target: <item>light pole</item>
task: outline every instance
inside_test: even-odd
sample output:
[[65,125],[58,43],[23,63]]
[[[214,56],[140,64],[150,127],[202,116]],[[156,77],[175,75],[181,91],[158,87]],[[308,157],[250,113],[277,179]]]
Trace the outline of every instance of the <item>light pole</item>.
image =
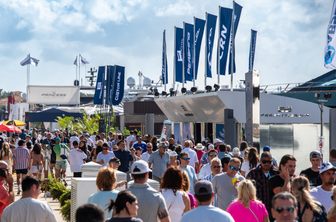
[[330,99],[332,95],[331,93],[315,93],[315,98],[317,98],[318,105],[320,110],[320,132],[319,145],[320,151],[322,155],[322,159],[323,157],[323,148],[324,144],[323,137],[323,114],[324,104],[328,102],[328,99]]

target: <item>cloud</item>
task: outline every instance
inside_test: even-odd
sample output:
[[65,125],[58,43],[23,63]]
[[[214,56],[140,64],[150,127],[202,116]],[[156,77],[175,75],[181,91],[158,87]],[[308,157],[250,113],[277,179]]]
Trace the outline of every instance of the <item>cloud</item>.
[[190,2],[182,0],[177,0],[176,2],[160,7],[159,8],[155,10],[155,15],[159,17],[179,16],[184,16],[190,14],[194,9]]

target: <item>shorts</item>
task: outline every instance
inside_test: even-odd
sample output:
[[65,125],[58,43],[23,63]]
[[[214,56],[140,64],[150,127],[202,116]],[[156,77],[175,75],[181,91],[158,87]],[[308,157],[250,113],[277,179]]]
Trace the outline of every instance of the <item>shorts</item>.
[[62,161],[56,161],[55,168],[55,169],[60,170],[66,170],[67,165],[66,167],[66,161],[60,160]]
[[16,174],[27,174],[28,173],[28,169],[15,169]]
[[31,173],[38,173],[42,171],[42,167],[39,165],[32,165],[31,169]]

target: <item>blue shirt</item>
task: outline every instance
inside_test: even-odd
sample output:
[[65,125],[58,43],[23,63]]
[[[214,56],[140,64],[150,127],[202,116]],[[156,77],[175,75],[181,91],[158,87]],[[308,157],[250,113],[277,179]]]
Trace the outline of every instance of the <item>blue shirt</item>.
[[129,151],[123,150],[116,150],[118,151],[114,151],[115,157],[117,157],[120,161],[121,164],[120,165],[118,169],[120,171],[127,173],[129,170],[129,164],[132,160],[133,162],[133,157],[131,155]]
[[105,219],[111,218],[112,216],[112,210],[110,211],[107,209],[110,204],[111,200],[115,201],[117,197],[119,191],[117,190],[113,190],[111,191],[99,191],[91,195],[88,200],[88,203],[96,204],[97,206],[103,210],[105,215]]
[[142,153],[146,152],[147,150],[147,146],[145,142],[141,141],[140,145],[138,142],[135,142],[133,145],[133,146],[136,150],[137,147],[141,147],[142,151]]

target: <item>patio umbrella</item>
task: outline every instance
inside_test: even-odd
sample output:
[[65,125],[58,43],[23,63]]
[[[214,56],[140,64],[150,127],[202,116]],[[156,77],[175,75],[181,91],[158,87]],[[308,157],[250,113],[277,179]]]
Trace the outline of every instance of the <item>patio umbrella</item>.
[[8,120],[6,121],[5,121],[1,124],[8,125],[23,126],[27,125],[25,123],[25,122],[18,120]]
[[1,124],[0,127],[0,132],[4,132],[17,133],[21,133],[22,131],[17,127],[13,125],[7,125]]

